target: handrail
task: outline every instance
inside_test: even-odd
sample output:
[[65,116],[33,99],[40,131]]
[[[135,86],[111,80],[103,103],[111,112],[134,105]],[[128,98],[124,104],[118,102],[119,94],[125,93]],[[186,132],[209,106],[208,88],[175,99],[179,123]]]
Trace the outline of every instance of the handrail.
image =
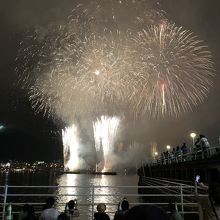
[[[155,161],[152,161],[151,165],[156,165],[160,164],[163,165],[177,163],[188,161],[192,161],[200,159],[211,158],[215,156],[220,154],[220,146],[213,146],[206,149],[195,150],[187,153],[180,152],[177,154],[173,155],[172,152],[168,151],[168,155],[167,156],[159,157],[160,156],[155,157]],[[198,158],[198,156],[201,152],[201,158]],[[216,151],[213,153],[209,153],[213,151],[214,150]],[[205,158],[205,154],[207,154],[206,156]],[[219,150],[219,151],[217,150],[218,148]],[[145,163],[148,164],[150,163]]]
[[[33,192],[27,193],[8,193],[8,190],[13,189],[22,189],[20,188],[26,189],[30,188],[34,189],[39,188],[44,189],[46,188],[51,189],[64,188],[91,189],[86,193],[59,193],[59,196],[63,196],[74,197],[78,199],[85,197],[89,197],[91,198],[90,202],[83,202],[78,204],[79,207],[87,206],[91,206],[92,216],[94,215],[94,208],[99,202],[101,197],[108,197],[113,196],[126,197],[130,199],[133,197],[153,197],[157,198],[159,197],[163,198],[170,197],[176,197],[180,199],[176,204],[181,205],[181,212],[179,212],[183,214],[188,213],[199,213],[196,211],[185,211],[184,208],[186,206],[194,207],[198,207],[198,203],[190,201],[186,202],[185,198],[190,198],[195,197],[195,194],[189,193],[185,193],[184,189],[185,190],[190,189],[194,189],[194,186],[187,185],[183,184],[175,185],[147,186],[98,186],[96,185],[88,187],[80,186],[14,186],[16,185],[0,186],[1,187],[7,189],[7,192],[5,189],[5,194],[0,194],[5,197],[4,203],[0,203],[4,207],[8,206],[7,198],[11,198],[18,197],[22,200],[22,198],[40,197],[57,196],[57,193],[31,193]],[[177,190],[167,194],[159,193],[153,193],[150,191],[141,195],[137,193],[112,193],[110,194],[96,191],[101,188],[123,188],[127,189],[129,188],[144,189],[148,190],[153,189],[153,190],[158,189],[170,189]],[[141,204],[154,204],[163,206],[168,204],[165,202],[136,202],[130,203],[131,206]],[[12,206],[20,206],[25,204],[28,202],[19,202],[13,201],[15,202],[11,202]],[[41,202],[35,202],[32,200],[34,202],[29,202],[29,204],[38,205],[45,204]],[[117,203],[106,203],[106,205],[115,206],[115,211],[117,208]],[[61,208],[66,203],[60,202],[58,204]],[[2,216],[4,220],[5,212],[3,207]],[[199,194],[199,196],[206,196],[208,195]],[[112,211],[108,213],[113,213]]]
[[8,185],[6,185],[5,188],[4,198],[3,211],[2,220],[4,220],[5,214],[6,205],[7,199]]

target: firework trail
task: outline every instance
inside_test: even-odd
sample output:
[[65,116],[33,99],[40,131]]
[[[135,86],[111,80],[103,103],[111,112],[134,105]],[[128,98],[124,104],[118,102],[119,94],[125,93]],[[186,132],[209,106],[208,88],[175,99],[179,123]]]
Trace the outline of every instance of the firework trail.
[[[129,78],[133,78],[136,84],[136,88],[135,93],[131,100],[134,114],[143,116],[149,114],[156,117],[161,115],[172,116],[177,116],[186,111],[192,110],[192,106],[195,106],[202,102],[207,95],[212,84],[212,79],[214,75],[214,71],[213,64],[211,60],[211,54],[207,47],[192,33],[167,22],[165,22],[158,26],[151,26],[149,29],[138,32],[135,37],[130,38],[134,48],[131,53],[134,70],[129,74],[134,74]],[[133,77],[135,74],[136,78]]]
[[111,164],[112,164],[111,157],[113,153],[114,149],[114,146],[116,142],[116,139],[119,134],[119,129],[120,119],[117,117],[100,116],[102,117],[101,118],[96,120],[97,121],[93,123],[95,146],[98,157],[98,165],[97,170],[99,171],[106,170],[110,170],[112,169]]
[[62,131],[63,147],[64,165],[64,169],[68,171],[68,170],[75,171],[73,170],[78,170],[80,167],[80,160],[78,154],[78,153],[80,146],[77,128],[75,125],[70,126],[72,127],[67,127],[63,130]]

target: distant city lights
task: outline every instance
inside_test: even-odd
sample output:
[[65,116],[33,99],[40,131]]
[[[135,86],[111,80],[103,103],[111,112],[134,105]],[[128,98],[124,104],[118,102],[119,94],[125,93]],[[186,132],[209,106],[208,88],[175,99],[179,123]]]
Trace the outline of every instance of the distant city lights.
[[0,124],[0,130],[4,129],[5,127],[4,126]]

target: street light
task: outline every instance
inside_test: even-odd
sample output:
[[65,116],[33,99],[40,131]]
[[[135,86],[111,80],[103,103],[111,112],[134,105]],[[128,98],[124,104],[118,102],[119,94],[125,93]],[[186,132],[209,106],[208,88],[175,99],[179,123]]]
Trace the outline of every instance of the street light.
[[169,145],[167,145],[166,148],[168,151],[170,150],[171,146]]
[[192,132],[193,133],[190,133],[191,138],[192,136],[192,144],[193,144],[191,148],[190,147],[190,151],[191,153],[194,146],[194,142],[196,135],[196,133]]
[[154,157],[155,162],[159,163],[158,158],[158,152],[156,151],[155,150]]
[[194,140],[196,136],[196,133],[192,132],[194,133],[190,133],[190,136],[192,137],[193,143],[193,147],[194,145]]
[[170,158],[169,151],[171,147],[170,145],[167,145],[166,148],[168,152],[167,157],[168,162],[167,160],[168,164],[170,163]]

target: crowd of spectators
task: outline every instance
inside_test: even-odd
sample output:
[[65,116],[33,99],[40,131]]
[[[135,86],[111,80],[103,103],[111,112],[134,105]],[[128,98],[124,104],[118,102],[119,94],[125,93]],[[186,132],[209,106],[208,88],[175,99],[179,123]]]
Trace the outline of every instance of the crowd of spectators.
[[40,215],[35,214],[34,206],[27,204],[24,205],[22,211],[19,213],[18,218],[20,220],[65,220],[70,220],[77,219],[78,216],[79,218],[79,212],[77,206],[77,201],[75,200],[70,200],[66,205],[64,212],[61,212],[61,213],[54,207],[55,201],[56,200],[52,197],[48,197],[46,200],[46,202],[42,209],[43,209]]
[[[136,219],[141,220],[183,220],[182,216],[179,212],[176,203],[170,201],[167,207],[162,208],[155,205],[137,205],[130,208],[130,204],[127,198],[123,198],[123,199],[119,204],[117,209],[114,215],[113,220],[132,220]],[[46,204],[45,204],[41,213],[37,215],[35,213],[34,206],[26,204],[23,206],[23,210],[19,214],[19,220],[68,220],[81,219],[80,214],[78,210],[76,200],[71,200],[67,203],[64,211],[62,212],[59,211],[54,207],[55,201],[53,197],[46,198]],[[203,216],[203,219],[220,219],[220,176],[218,170],[213,170],[211,174],[210,183],[207,185],[203,184],[200,180],[196,180],[196,184],[201,187],[205,187],[209,192],[210,197],[198,197],[198,202],[201,207],[201,212]],[[107,208],[105,203],[101,203],[97,205],[97,212],[94,213],[93,220],[111,220],[107,212],[106,214],[106,208]]]
[[173,148],[166,151],[162,152],[159,158],[156,158],[157,163],[164,165],[167,164],[182,162],[200,159],[204,159],[209,158],[218,153],[218,148],[215,147],[211,147],[209,143],[207,138],[203,135],[201,134],[196,140],[193,147],[190,147],[185,144],[187,143],[183,143],[182,146],[177,146]]
[[[140,205],[134,206],[130,208],[129,202],[126,198],[122,198],[124,199],[119,203],[118,208],[114,215],[113,220],[132,220],[136,219],[143,220],[147,219],[156,220],[182,220],[182,218],[178,211],[177,207],[171,203],[168,205],[167,210],[165,210],[157,206],[153,205]],[[36,219],[43,220],[69,220],[80,219],[80,214],[77,208],[76,200],[70,200],[67,204],[64,211],[60,212],[54,207],[55,201],[53,197],[48,197],[42,211],[40,215],[36,215],[34,209],[33,205],[26,204],[23,206],[23,210],[19,213],[19,220],[38,220]],[[106,212],[106,204],[101,203],[97,205],[97,212],[94,213],[93,220],[110,220],[109,216]]]

